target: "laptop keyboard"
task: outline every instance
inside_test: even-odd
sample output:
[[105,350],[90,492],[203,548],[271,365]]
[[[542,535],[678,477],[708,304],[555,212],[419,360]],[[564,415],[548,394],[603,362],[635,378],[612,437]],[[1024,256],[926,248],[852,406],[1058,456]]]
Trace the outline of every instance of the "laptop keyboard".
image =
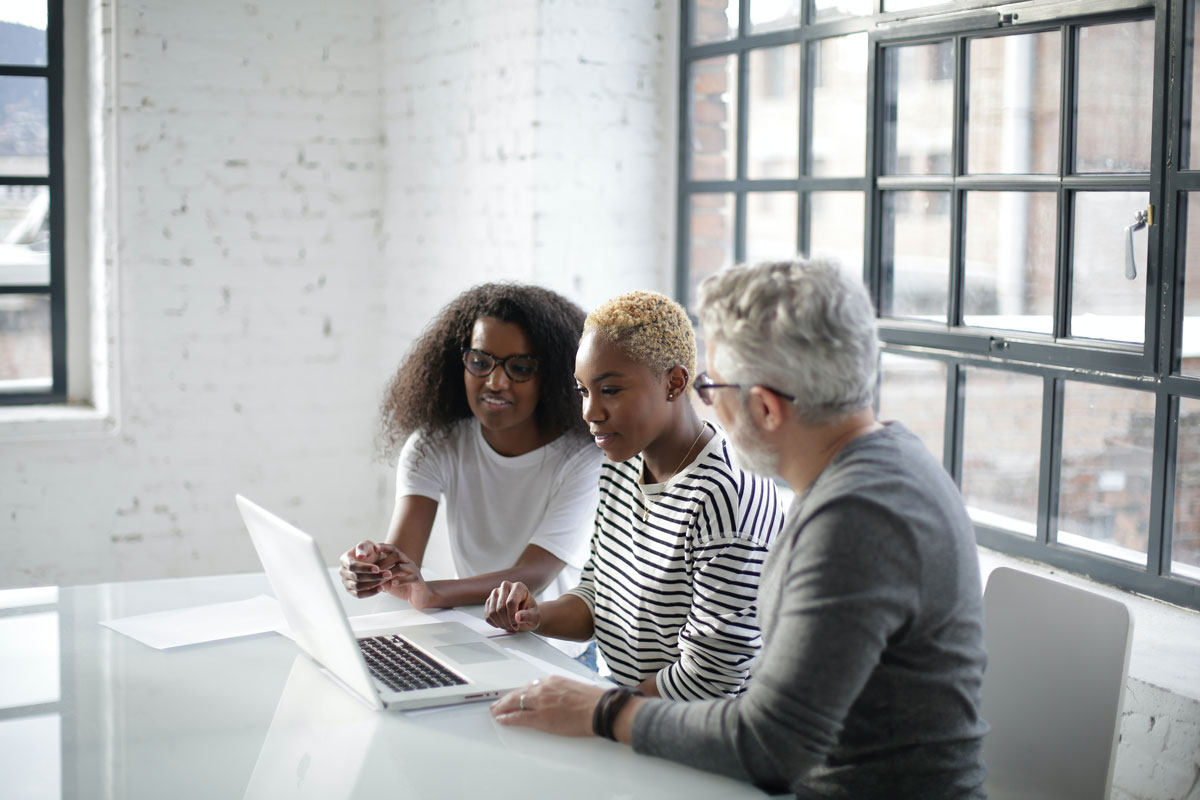
[[370,672],[392,690],[401,691],[463,685],[465,681],[399,637],[394,635],[362,638],[358,640]]

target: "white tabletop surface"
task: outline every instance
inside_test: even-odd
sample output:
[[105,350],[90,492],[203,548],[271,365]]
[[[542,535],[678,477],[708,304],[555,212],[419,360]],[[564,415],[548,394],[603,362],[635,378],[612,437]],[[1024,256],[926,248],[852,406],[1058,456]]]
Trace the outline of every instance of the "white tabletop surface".
[[[291,641],[275,633],[158,651],[98,624],[101,620],[248,598],[270,592],[263,575],[234,575],[37,590],[0,591],[0,790],[4,798],[162,798],[354,797],[467,798],[685,798],[695,800],[765,796],[751,786],[654,758],[636,755],[627,747],[596,739],[566,739],[493,724],[486,703],[418,713],[373,712],[318,671]],[[557,665],[584,670],[535,636],[521,635],[503,641]],[[403,603],[390,597],[361,601],[345,596],[342,603],[355,615],[404,608]]]

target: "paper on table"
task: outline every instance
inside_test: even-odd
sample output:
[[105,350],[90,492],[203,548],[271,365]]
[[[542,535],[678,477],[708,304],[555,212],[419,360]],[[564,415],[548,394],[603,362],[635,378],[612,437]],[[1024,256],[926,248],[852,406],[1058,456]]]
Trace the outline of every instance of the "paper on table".
[[102,621],[100,624],[157,649],[165,649],[179,646],[245,636],[274,631],[284,624],[282,614],[275,599],[265,594],[246,600],[173,610]]

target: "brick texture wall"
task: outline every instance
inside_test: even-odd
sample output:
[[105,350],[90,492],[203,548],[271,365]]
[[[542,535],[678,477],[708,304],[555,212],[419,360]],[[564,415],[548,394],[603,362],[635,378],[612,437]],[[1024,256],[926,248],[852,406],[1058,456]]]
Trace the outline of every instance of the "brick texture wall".
[[250,570],[258,568],[232,501],[240,491],[313,531],[329,559],[352,541],[382,533],[392,506],[390,468],[376,460],[373,435],[380,391],[409,342],[437,307],[475,281],[506,278],[544,282],[589,307],[627,287],[671,288],[676,11],[673,3],[463,2],[390,3],[366,0],[335,4],[304,0],[190,4],[122,1],[115,4],[118,238],[120,430],[114,435],[9,443],[0,448],[0,586],[64,584]]
[[384,5],[384,125],[388,155],[388,177],[385,192],[386,360],[393,365],[434,309],[474,282],[507,278],[540,282],[591,308],[612,295],[637,287],[672,293],[676,115],[677,12],[674,2],[555,0],[514,0],[500,3],[427,1]]

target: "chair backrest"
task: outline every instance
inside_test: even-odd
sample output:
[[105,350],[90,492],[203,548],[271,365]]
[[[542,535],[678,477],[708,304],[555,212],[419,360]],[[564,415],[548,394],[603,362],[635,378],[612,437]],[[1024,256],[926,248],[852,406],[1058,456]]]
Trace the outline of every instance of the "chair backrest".
[[1122,602],[1029,573],[1002,567],[991,572],[984,594],[986,647],[989,661],[982,688],[982,714],[992,729],[984,739],[983,756],[989,770],[987,789],[991,800],[1057,798],[1076,800],[1108,797],[1121,716],[1132,634],[1132,617]]

